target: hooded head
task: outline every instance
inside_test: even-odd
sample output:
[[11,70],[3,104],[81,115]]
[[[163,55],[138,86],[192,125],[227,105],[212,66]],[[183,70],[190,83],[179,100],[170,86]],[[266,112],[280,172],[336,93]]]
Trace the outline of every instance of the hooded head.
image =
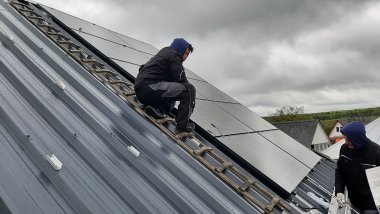
[[354,149],[359,149],[364,146],[367,142],[366,132],[364,124],[360,122],[351,122],[346,125],[345,125],[341,131],[353,145]]
[[185,40],[186,39],[181,38],[177,38],[172,42],[173,43],[169,46],[178,53],[180,54],[181,58],[182,58],[187,48],[190,48],[191,53],[193,50],[192,45]]

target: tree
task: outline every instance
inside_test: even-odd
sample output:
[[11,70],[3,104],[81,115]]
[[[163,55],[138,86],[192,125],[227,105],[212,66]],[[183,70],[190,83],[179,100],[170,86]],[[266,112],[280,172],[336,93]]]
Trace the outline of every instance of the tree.
[[309,119],[304,113],[304,108],[303,106],[299,107],[290,106],[286,105],[288,106],[283,106],[279,109],[276,109],[276,111],[271,117],[271,121],[274,122],[293,121],[304,120]]

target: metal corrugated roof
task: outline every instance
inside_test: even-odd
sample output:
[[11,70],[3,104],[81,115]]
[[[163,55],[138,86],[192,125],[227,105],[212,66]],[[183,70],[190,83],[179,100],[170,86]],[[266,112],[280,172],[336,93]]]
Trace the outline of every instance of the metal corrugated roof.
[[[158,129],[97,80],[40,33],[24,22],[23,18],[2,10],[1,19],[0,77],[1,85],[0,103],[1,169],[2,180],[1,195],[9,210],[16,213],[68,213],[72,212],[87,213],[124,213],[128,212],[151,213],[175,213],[179,212],[192,213],[259,213],[258,209],[253,206],[178,146]],[[62,162],[63,166],[58,172],[46,161],[46,157],[53,154]],[[141,154],[137,158],[128,151],[127,146],[134,146]],[[256,198],[262,201],[269,201],[260,195]]]
[[[55,44],[6,3],[0,1],[0,83],[0,208],[1,212],[26,213],[262,213],[263,211],[248,201],[182,148],[116,94]],[[303,210],[296,205],[301,203],[303,207],[313,207],[310,197],[304,195],[308,190],[324,198],[323,190],[332,191],[327,181],[334,166],[320,167],[326,165],[324,158],[311,171],[287,200],[292,207],[291,213],[299,213]],[[268,192],[273,195],[274,188],[270,189],[260,182],[268,183],[265,178],[255,181],[263,190],[253,188],[246,190],[260,203],[269,206],[273,199],[263,193]],[[252,172],[244,169],[201,136],[196,136],[204,144],[248,176]],[[54,154],[63,165],[58,171],[46,160]],[[93,58],[103,63],[107,69],[115,73],[119,72],[94,54]],[[225,174],[242,186],[247,185],[229,171]],[[140,152],[137,157],[127,148],[133,148]],[[286,148],[288,154],[298,154],[291,148]],[[314,166],[315,158],[305,165]],[[276,206],[274,213],[283,212]],[[293,203],[293,197],[303,202]],[[66,32],[62,31],[63,35],[69,36]],[[265,136],[265,131],[258,135]]]

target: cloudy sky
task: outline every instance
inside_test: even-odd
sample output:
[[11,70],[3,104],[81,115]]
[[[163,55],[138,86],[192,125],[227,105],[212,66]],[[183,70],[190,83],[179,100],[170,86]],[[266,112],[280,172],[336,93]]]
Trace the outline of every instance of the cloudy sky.
[[299,107],[303,106],[306,113],[371,107],[380,107],[380,1],[334,0],[211,0],[172,1],[166,0],[80,0],[37,0],[41,3],[112,30],[151,44],[160,49],[170,44],[173,38],[182,37],[194,45],[195,51],[183,65],[188,68],[260,115],[270,115],[282,106],[288,105]]

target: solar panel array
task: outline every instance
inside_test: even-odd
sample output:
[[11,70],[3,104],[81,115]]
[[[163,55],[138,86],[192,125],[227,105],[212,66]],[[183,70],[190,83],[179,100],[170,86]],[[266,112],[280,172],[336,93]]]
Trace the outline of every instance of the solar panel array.
[[[25,7],[26,2],[18,3],[17,12],[8,2],[0,1],[0,213],[28,213],[32,214],[49,213],[261,213],[262,209],[254,206],[203,165],[175,143],[97,79],[34,25],[29,21],[39,19],[38,23],[46,29],[51,29],[51,25],[46,25],[37,14],[43,14],[33,6]],[[255,199],[266,205],[272,201],[260,192],[255,192]],[[276,208],[273,213],[280,213]]]
[[[253,112],[200,77],[203,71],[197,71],[198,75],[187,69],[186,74],[190,82],[197,88],[196,107],[191,119],[216,138],[232,151],[247,161],[254,168],[262,173],[280,186],[290,194],[300,182],[320,160],[319,156],[304,147]],[[151,45],[106,29],[102,27],[69,15],[48,7],[44,6],[44,8],[110,59],[123,68],[133,76],[137,76],[139,66],[146,62],[159,50]]]

